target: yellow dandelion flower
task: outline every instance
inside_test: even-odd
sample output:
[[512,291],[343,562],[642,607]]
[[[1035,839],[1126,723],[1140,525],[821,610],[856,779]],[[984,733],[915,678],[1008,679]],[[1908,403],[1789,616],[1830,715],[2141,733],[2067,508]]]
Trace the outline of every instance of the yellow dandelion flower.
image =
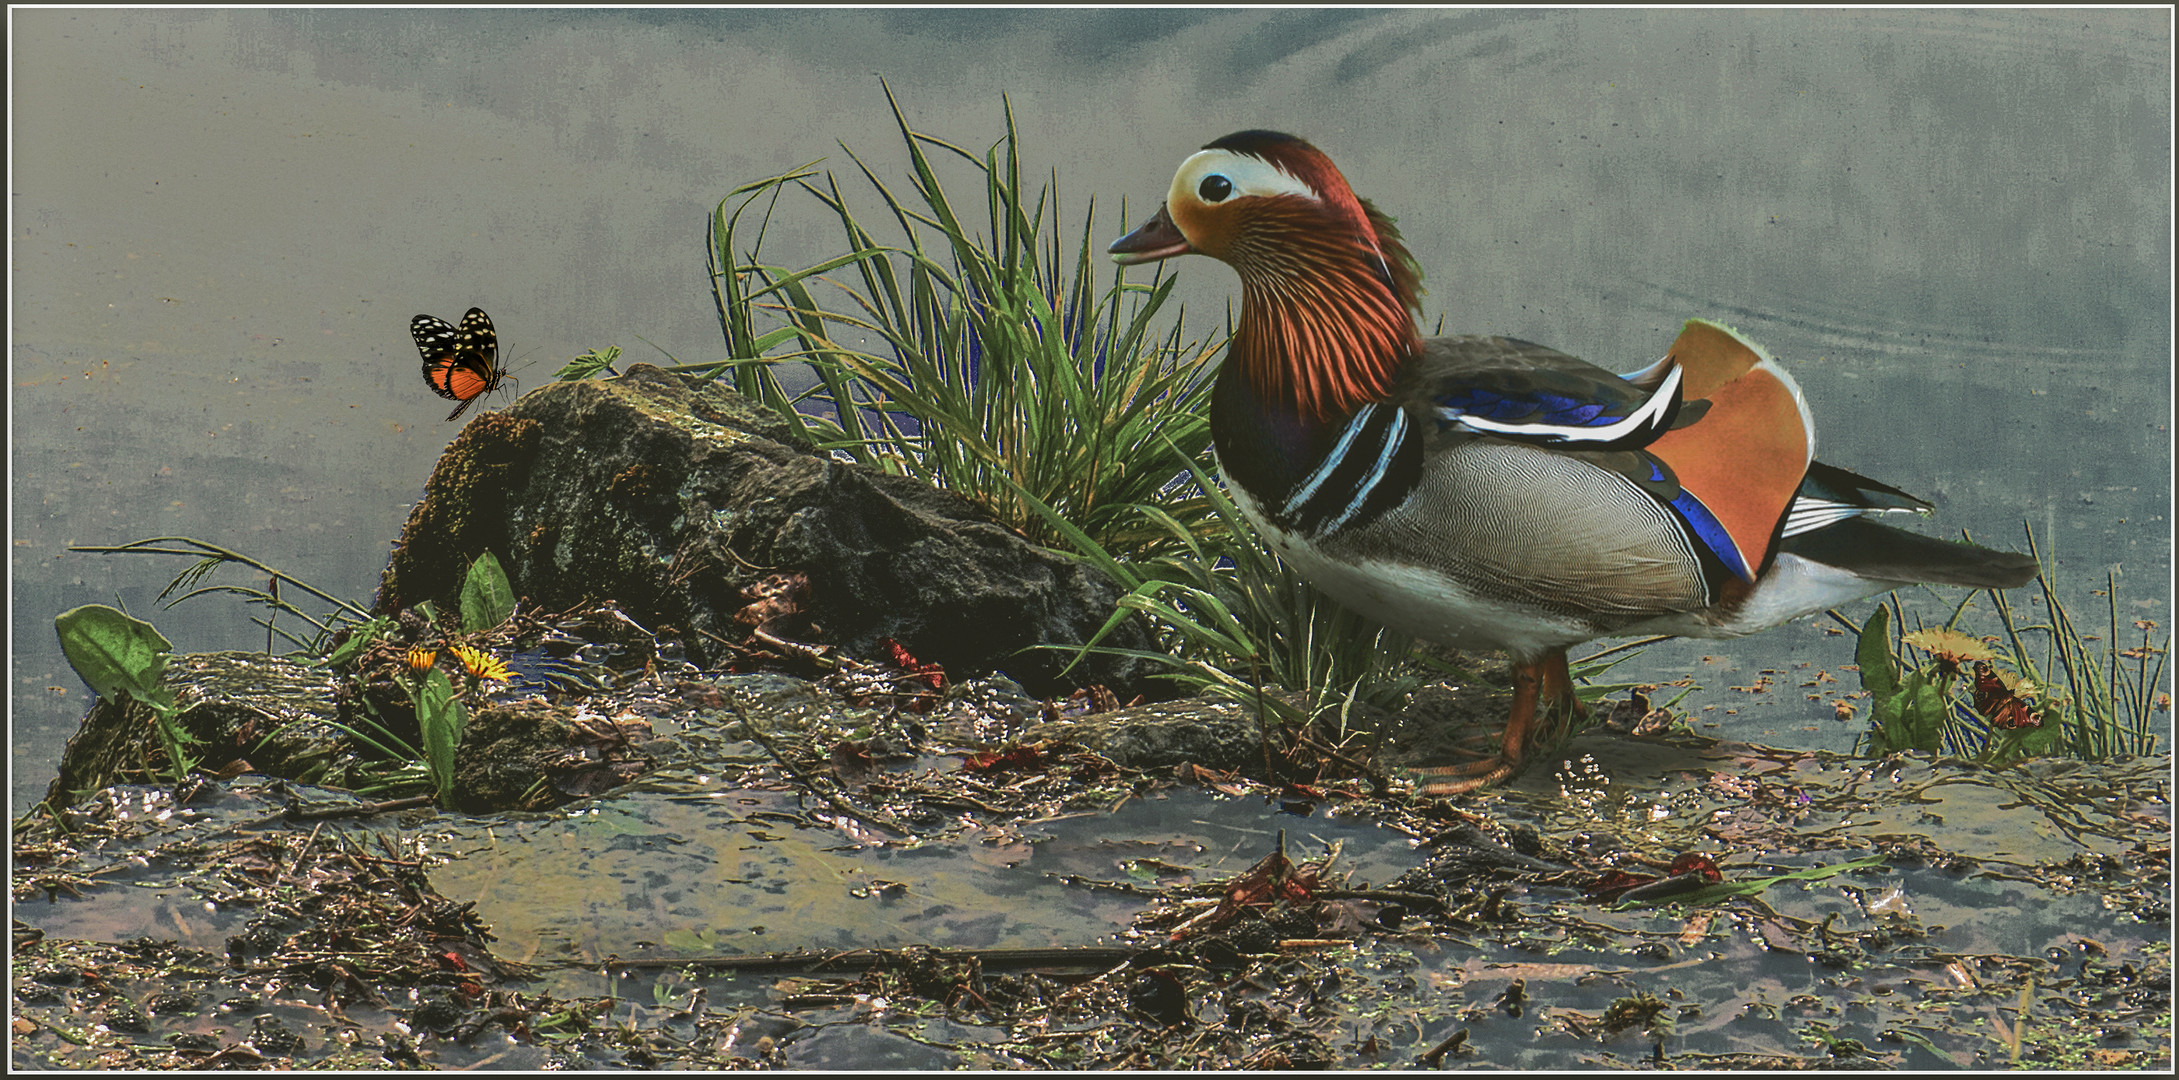
[[1985,642],[1956,631],[1944,628],[1931,628],[1903,634],[1901,643],[1931,653],[1943,675],[1957,677],[1975,661],[1990,661],[1996,658],[1995,652]]
[[511,679],[511,672],[502,661],[480,650],[457,645],[452,650],[460,660],[465,670],[472,678],[504,681]]
[[412,670],[419,673],[427,672],[436,664],[437,650],[415,647],[409,649],[407,653],[407,663]]

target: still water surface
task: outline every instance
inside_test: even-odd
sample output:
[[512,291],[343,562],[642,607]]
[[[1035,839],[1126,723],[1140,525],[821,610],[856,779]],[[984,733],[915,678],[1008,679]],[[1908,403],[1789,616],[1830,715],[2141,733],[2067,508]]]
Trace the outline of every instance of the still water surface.
[[[11,730],[14,810],[35,802],[90,696],[61,661],[50,619],[68,606],[120,600],[188,651],[263,645],[244,608],[213,598],[161,613],[152,601],[179,564],[66,553],[65,547],[184,533],[242,550],[337,594],[366,599],[431,464],[457,430],[419,380],[406,325],[415,312],[491,311],[519,381],[534,388],[570,355],[616,343],[633,359],[707,360],[721,352],[702,252],[706,215],[733,187],[823,157],[856,199],[869,196],[840,142],[900,187],[907,170],[878,78],[888,79],[912,125],[979,151],[1003,134],[1002,94],[1012,100],[1030,175],[1059,174],[1069,221],[1095,208],[1098,239],[1115,238],[1153,210],[1180,158],[1209,139],[1249,126],[1301,133],[1329,152],[1360,192],[1392,213],[1427,272],[1426,325],[1539,340],[1623,371],[1654,358],[1691,315],[1724,318],[1785,359],[1813,402],[1823,457],[1936,502],[1935,531],[2012,546],[2028,520],[2059,567],[2065,599],[2098,614],[2105,570],[2123,567],[2122,618],[2170,619],[2170,21],[2165,11],[328,11],[14,10],[11,384]],[[1850,746],[1852,732],[1802,693],[1740,694],[1762,669],[1833,668],[1852,659],[1846,641],[1800,625],[1736,643],[1672,643],[1620,670],[1646,680],[1696,675],[1720,735],[1787,745]],[[832,253],[821,208],[783,204],[766,251],[783,263]],[[1221,265],[1189,260],[1179,292],[1200,334],[1217,330],[1236,283]]]

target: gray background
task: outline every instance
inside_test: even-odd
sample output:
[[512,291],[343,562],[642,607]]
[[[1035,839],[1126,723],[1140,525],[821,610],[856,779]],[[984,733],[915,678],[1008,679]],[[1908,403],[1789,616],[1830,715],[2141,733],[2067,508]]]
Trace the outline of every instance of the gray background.
[[[1070,223],[1097,198],[1099,241],[1115,238],[1153,210],[1181,157],[1219,134],[1264,126],[1309,137],[1398,222],[1427,272],[1426,325],[1524,336],[1624,371],[1656,357],[1687,315],[1722,317],[1785,359],[1813,402],[1822,456],[1935,501],[1934,531],[2014,546],[2026,517],[2059,561],[2068,602],[2099,619],[2104,569],[2123,566],[2126,615],[2169,621],[2171,20],[2167,11],[492,11],[28,10],[12,9],[11,704],[15,809],[34,801],[90,696],[61,662],[50,619],[70,605],[123,600],[186,650],[262,646],[241,605],[212,598],[162,613],[150,603],[180,562],[67,554],[64,546],[185,533],[243,550],[335,592],[364,600],[433,461],[457,430],[419,380],[408,317],[486,307],[528,388],[583,349],[619,343],[631,359],[707,360],[721,351],[703,263],[705,217],[733,186],[825,156],[873,225],[883,217],[836,139],[905,189],[905,161],[878,80],[888,78],[916,128],[980,150],[1003,134],[1002,94],[1011,95],[1032,174],[1059,173]],[[1851,663],[1846,641],[1798,625],[1736,643],[1672,643],[1627,669],[1650,679],[1695,673],[1723,734],[1796,746],[1851,742],[1826,705],[1794,692],[1725,720],[1758,669]],[[766,253],[783,262],[828,255],[836,236],[818,206],[789,202]],[[1236,289],[1230,270],[1200,258],[1178,264],[1191,321],[1214,331]]]

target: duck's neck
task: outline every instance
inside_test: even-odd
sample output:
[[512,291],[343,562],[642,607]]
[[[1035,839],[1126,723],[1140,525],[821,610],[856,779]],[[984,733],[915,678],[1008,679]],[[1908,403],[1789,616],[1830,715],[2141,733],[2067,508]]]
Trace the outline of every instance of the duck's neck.
[[1283,490],[1318,466],[1336,444],[1341,430],[1361,407],[1389,399],[1396,374],[1421,344],[1411,309],[1418,289],[1411,261],[1393,238],[1384,253],[1334,233],[1324,242],[1326,230],[1295,230],[1233,262],[1243,281],[1242,311],[1213,395],[1211,428],[1225,472],[1260,496]]
[[1326,422],[1347,416],[1364,404],[1388,397],[1396,372],[1420,345],[1409,296],[1376,250],[1350,243],[1316,246],[1289,236],[1275,250],[1256,254],[1237,265],[1243,284],[1242,312],[1229,349],[1227,370],[1242,373],[1270,407]]

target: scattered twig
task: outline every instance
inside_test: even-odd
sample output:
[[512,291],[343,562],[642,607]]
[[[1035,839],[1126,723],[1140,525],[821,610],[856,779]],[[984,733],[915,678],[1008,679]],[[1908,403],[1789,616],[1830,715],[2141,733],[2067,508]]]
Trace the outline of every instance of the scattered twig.
[[1425,1066],[1437,1067],[1445,1055],[1458,1049],[1465,1043],[1469,1036],[1469,1030],[1463,1026],[1439,1044],[1421,1056],[1420,1060]]
[[1403,904],[1435,910],[1443,910],[1445,906],[1442,898],[1425,893],[1380,889],[1320,889],[1313,894],[1317,899],[1326,900],[1351,899]]
[[908,837],[913,832],[881,811],[861,809],[827,790],[785,757],[758,725],[738,697],[730,698],[732,706],[753,740],[763,746],[777,764],[806,789],[817,795],[840,812],[897,837]]
[[299,803],[291,804],[282,814],[289,821],[319,821],[349,817],[364,817],[384,813],[431,806],[435,801],[435,796],[423,795],[374,803],[305,809]]
[[[904,949],[861,949],[834,953],[802,951],[746,955],[685,958],[608,958],[603,966],[608,970],[674,970],[686,967],[743,971],[863,971],[899,963],[909,955]],[[917,954],[948,962],[975,961],[987,968],[1079,967],[1106,970],[1126,964],[1144,950],[1117,946],[1076,946],[973,949],[932,948],[914,950]]]

